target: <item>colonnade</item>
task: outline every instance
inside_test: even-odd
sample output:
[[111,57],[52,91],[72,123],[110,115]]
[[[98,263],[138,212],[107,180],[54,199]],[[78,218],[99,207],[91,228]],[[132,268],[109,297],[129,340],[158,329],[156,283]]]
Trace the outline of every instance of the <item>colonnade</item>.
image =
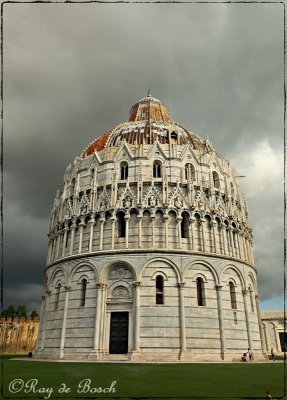
[[[205,217],[201,217],[196,213],[188,219],[188,233],[183,237],[182,233],[183,213],[176,216],[175,221],[175,226],[169,226],[170,218],[170,212],[174,213],[174,211],[164,211],[158,210],[149,212],[150,221],[149,228],[151,232],[148,248],[160,249],[161,248],[169,249],[188,250],[194,252],[200,252],[216,254],[243,260],[250,264],[254,265],[252,246],[252,240],[249,232],[245,232],[237,227],[220,222],[219,218],[211,219]],[[108,232],[109,246],[103,246],[103,240],[105,236],[105,225],[108,220],[103,213],[97,215],[97,219],[93,216],[86,216],[68,221],[54,233],[50,234],[49,239],[48,263],[69,256],[84,253],[91,253],[97,251],[136,248],[140,249],[145,248],[147,244],[143,245],[143,240],[147,238],[147,233],[143,224],[143,209],[137,213],[137,227],[131,227],[131,216],[129,212],[126,212],[124,217],[125,229],[124,241],[119,244],[116,226],[119,222],[116,214],[110,215],[111,228],[111,232]],[[157,211],[161,213],[163,222],[162,231],[163,247],[157,244],[158,238],[155,232],[155,220]],[[99,228],[97,245],[93,244],[95,233],[94,227],[99,223]],[[137,243],[131,243],[130,235],[131,228],[133,235],[136,231]],[[75,237],[76,233],[79,237],[78,245],[75,249]],[[84,238],[89,245],[83,250],[83,242]],[[172,239],[175,244],[173,247],[169,246]],[[85,226],[90,226],[85,232],[83,231]],[[67,246],[68,238],[69,234],[69,246]]]

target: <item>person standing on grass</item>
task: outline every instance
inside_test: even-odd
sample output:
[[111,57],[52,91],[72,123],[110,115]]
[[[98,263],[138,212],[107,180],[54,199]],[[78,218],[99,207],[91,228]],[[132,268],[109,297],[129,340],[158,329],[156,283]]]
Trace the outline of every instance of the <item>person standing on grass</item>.
[[271,349],[271,353],[272,361],[276,360],[275,359],[275,355],[272,347]]

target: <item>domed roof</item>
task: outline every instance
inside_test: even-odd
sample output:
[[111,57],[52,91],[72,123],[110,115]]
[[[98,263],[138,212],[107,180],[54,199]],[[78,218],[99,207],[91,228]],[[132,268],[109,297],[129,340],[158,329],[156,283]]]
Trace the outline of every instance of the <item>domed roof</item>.
[[109,147],[118,147],[124,141],[132,145],[152,144],[157,141],[162,144],[175,144],[184,145],[189,143],[195,149],[203,150],[204,144],[198,136],[172,120],[167,106],[157,99],[151,96],[149,91],[148,96],[143,98],[131,107],[128,120],[102,135],[90,144],[83,153],[81,157],[85,157]]

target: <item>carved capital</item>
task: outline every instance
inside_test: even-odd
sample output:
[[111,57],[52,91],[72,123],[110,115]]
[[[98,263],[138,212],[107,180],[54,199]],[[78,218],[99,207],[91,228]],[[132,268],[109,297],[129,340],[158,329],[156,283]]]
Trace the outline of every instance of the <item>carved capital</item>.
[[219,291],[223,288],[223,285],[215,285],[216,290]]
[[67,291],[71,290],[71,286],[66,285],[65,287],[64,285],[65,290]]
[[177,284],[180,289],[183,289],[185,285],[185,282],[178,282]]
[[108,286],[104,283],[97,283],[96,286],[97,289],[105,289],[106,286]]
[[245,297],[248,293],[249,292],[245,289],[244,290],[243,288],[242,293]]
[[141,282],[139,281],[133,281],[133,285],[135,288],[139,288],[141,284]]

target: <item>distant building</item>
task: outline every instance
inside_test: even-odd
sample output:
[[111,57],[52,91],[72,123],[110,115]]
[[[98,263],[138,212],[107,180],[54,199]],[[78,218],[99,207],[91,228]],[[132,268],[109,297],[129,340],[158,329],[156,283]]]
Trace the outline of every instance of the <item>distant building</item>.
[[0,353],[27,353],[32,352],[35,348],[38,332],[38,318],[34,317],[22,318],[6,318],[0,317],[0,347],[1,345]]
[[252,233],[249,223],[246,202],[239,189],[236,175],[228,160],[217,153],[209,139],[203,139],[172,120],[167,106],[149,95],[131,107],[128,121],[117,126],[95,140],[67,168],[62,189],[58,190],[52,211],[39,338],[36,356],[40,358],[67,359],[162,361],[198,360],[202,361],[238,359],[249,347],[257,359],[263,358],[261,343],[262,334],[258,304],[257,282],[252,249]]
[[272,310],[269,311],[261,311],[261,320],[263,328],[263,333],[264,343],[267,351],[270,353],[272,347],[275,353],[287,351],[287,338],[286,328],[284,333],[284,321],[286,321],[286,315],[284,319],[284,311],[282,310],[278,311]]

